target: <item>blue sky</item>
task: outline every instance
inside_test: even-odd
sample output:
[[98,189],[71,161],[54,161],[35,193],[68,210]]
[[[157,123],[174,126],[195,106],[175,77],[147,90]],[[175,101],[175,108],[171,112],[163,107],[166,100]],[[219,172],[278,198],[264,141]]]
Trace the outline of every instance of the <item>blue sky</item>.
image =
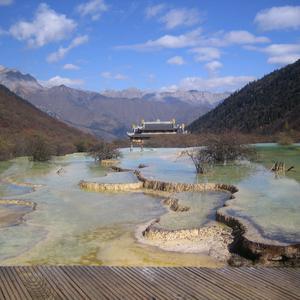
[[183,1],[121,0],[85,0],[41,1],[0,0],[0,65],[18,69],[25,73],[29,73],[47,85],[64,84],[89,90],[120,89],[135,87],[145,89],[195,89],[215,91],[230,91],[240,87],[252,80],[294,61],[300,57],[300,1],[266,0],[241,1],[233,0],[187,0]]

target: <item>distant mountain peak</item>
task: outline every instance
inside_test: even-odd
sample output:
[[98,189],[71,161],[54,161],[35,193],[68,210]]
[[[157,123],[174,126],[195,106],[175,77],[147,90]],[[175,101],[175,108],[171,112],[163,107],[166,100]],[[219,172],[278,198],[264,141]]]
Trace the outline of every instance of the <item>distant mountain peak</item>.
[[63,84],[51,87],[43,87],[31,74],[23,74],[17,70],[8,69],[2,66],[0,69],[0,82],[14,92],[45,112],[78,128],[92,132],[99,136],[109,138],[114,138],[123,136],[130,128],[132,123],[140,122],[141,119],[151,120],[160,119],[170,119],[175,118],[181,123],[189,123],[197,117],[211,109],[220,101],[227,97],[229,94],[217,94],[193,90],[194,91],[173,90],[175,91],[149,90],[144,90],[132,87],[124,90],[106,90],[100,93],[72,88]]
[[43,88],[33,76],[29,74],[24,74],[19,71],[19,70],[7,68],[1,65],[0,68],[0,84],[4,85],[14,92],[25,98],[30,91],[30,93],[34,90],[38,90]]
[[212,105],[218,104],[222,100],[226,98],[231,94],[227,92],[223,93],[215,93],[206,91],[177,89],[175,90],[159,90],[155,91],[147,90],[143,90],[135,88],[129,88],[122,90],[104,90],[101,94],[107,97],[116,98],[134,99],[138,98],[142,98],[149,101],[158,101],[162,102],[171,101],[171,100],[185,102],[194,105],[199,105],[205,103]]

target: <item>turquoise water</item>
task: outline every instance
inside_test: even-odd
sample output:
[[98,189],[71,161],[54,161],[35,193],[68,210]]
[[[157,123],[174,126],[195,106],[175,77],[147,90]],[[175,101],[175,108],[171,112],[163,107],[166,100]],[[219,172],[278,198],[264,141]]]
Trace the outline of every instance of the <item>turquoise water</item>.
[[228,193],[216,192],[187,192],[183,193],[178,193],[173,196],[179,200],[180,205],[187,207],[189,207],[189,211],[180,212],[176,212],[172,211],[167,214],[163,215],[160,219],[158,226],[165,229],[172,230],[184,229],[199,228],[211,222],[214,222],[217,208],[221,207],[228,198]]
[[[211,182],[233,184],[238,187],[239,192],[235,194],[236,198],[231,209],[226,211],[231,215],[240,217],[248,222],[254,228],[252,237],[258,240],[257,232],[261,236],[275,241],[293,243],[300,242],[300,145],[286,146],[280,146],[276,144],[259,144],[255,146],[257,150],[257,161],[253,163],[242,161],[225,165],[218,165],[208,170],[206,174],[197,176],[192,162],[186,157],[179,156],[183,149],[147,149],[143,152],[129,152],[129,149],[124,149],[123,154],[126,159],[121,162],[122,167],[135,168],[142,163],[150,166],[140,171],[147,177],[168,181],[193,183],[200,182]],[[287,168],[294,165],[293,170],[284,174],[275,174],[269,170],[276,161],[285,162]],[[165,227],[172,227],[174,223],[179,226],[183,223],[185,227],[189,226],[186,222],[196,223],[192,217],[183,221],[178,216],[172,219],[168,217],[169,222]],[[187,194],[183,197],[196,205],[205,206],[205,201],[192,194]],[[207,221],[201,217],[201,210],[198,209],[199,218],[198,223]],[[187,216],[192,212],[180,213]],[[213,203],[208,209],[213,209]]]
[[[196,254],[169,252],[141,244],[135,238],[135,232],[138,227],[154,219],[160,218],[159,226],[170,229],[192,228],[206,225],[213,220],[216,209],[224,204],[227,195],[220,193],[182,193],[175,195],[179,200],[181,205],[185,205],[191,208],[188,212],[177,213],[168,211],[162,203],[160,197],[147,195],[142,192],[122,193],[100,193],[83,191],[78,187],[79,180],[86,180],[104,182],[136,182],[131,172],[119,173],[110,173],[106,176],[109,171],[81,153],[54,159],[49,163],[35,163],[22,158],[0,163],[0,198],[29,200],[37,203],[36,211],[26,214],[23,222],[18,226],[0,227],[0,264],[87,264],[110,265],[178,265],[221,266],[218,262],[209,257]],[[254,239],[263,237],[273,240],[292,243],[300,241],[300,177],[299,147],[281,147],[274,145],[258,145],[259,157],[257,163],[241,162],[224,166],[220,165],[208,170],[207,174],[198,176],[190,159],[180,155],[183,149],[147,149],[143,152],[122,149],[123,157],[120,162],[121,167],[136,169],[141,163],[149,166],[140,170],[147,177],[166,181],[194,183],[199,182],[214,182],[235,184],[239,190],[234,201],[228,209],[228,213],[243,218],[256,230],[249,232]],[[284,160],[287,166],[294,165],[294,171],[276,176],[269,171],[274,161]],[[0,211],[3,216],[6,212],[3,206]]]
[[[60,158],[45,164],[31,162],[24,158],[14,160],[8,165],[2,165],[1,182],[3,193],[1,198],[10,199],[20,199],[33,201],[37,203],[37,207],[35,211],[25,215],[24,222],[17,226],[0,227],[0,264],[69,264],[124,265],[192,265],[217,266],[221,264],[208,257],[194,254],[169,253],[153,247],[143,245],[137,242],[134,234],[137,227],[161,216],[166,213],[166,207],[161,204],[161,198],[143,194],[142,192],[126,193],[104,193],[88,192],[80,189],[78,184],[81,179],[94,181],[115,182],[136,180],[131,173],[111,173],[106,177],[108,170],[101,167],[90,158],[80,154],[75,154]],[[36,190],[26,190],[21,196],[18,189],[6,192],[10,181],[17,183],[28,183],[36,185]],[[56,173],[61,170],[60,174]]]

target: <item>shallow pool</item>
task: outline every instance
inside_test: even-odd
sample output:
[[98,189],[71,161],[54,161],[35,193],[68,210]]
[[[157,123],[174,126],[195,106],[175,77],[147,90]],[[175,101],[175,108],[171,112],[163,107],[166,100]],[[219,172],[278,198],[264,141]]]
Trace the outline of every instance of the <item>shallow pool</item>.
[[[103,182],[131,182],[137,179],[130,173],[111,173],[106,176],[109,171],[83,154],[75,154],[55,159],[49,163],[34,163],[25,158],[20,158],[7,162],[0,162],[0,198],[29,200],[37,203],[36,211],[24,215],[24,222],[16,226],[1,226],[0,231],[0,264],[72,264],[177,266],[186,265],[216,267],[224,265],[207,255],[170,252],[139,243],[135,237],[135,232],[138,227],[160,217],[159,226],[170,229],[192,228],[205,225],[214,220],[215,210],[222,206],[228,196],[221,193],[183,193],[176,195],[182,205],[190,206],[190,211],[177,213],[170,211],[162,203],[162,197],[145,194],[141,191],[121,193],[98,193],[81,190],[78,185],[80,180],[87,180]],[[255,229],[252,234],[254,239],[259,239],[258,234],[271,240],[293,243],[300,241],[300,174],[299,146],[285,148],[274,145],[258,145],[259,156],[257,163],[241,162],[224,166],[217,166],[204,175],[196,176],[192,162],[186,157],[181,155],[182,149],[146,149],[142,152],[136,150],[132,152],[127,149],[122,149],[123,156],[119,164],[125,168],[137,169],[140,163],[149,166],[140,170],[145,177],[167,181],[192,183],[203,182],[215,182],[233,184],[239,188],[236,198],[228,208],[228,213],[246,219]],[[294,165],[294,171],[277,177],[270,171],[273,161],[284,160],[288,166]]]

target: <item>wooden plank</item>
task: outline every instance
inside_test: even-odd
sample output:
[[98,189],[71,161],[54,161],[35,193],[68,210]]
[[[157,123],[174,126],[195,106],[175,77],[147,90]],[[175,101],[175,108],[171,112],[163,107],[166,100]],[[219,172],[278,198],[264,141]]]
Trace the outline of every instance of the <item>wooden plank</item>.
[[188,288],[194,291],[195,295],[195,296],[200,297],[200,296],[205,298],[214,299],[232,299],[232,296],[225,293],[220,294],[220,291],[214,286],[207,282],[202,280],[200,281],[198,276],[193,275],[195,274],[185,272],[183,269],[179,268],[171,268],[170,272],[176,277],[181,279],[182,283],[183,284]]
[[77,267],[60,267],[60,271],[64,272],[64,277],[67,278],[66,280],[71,283],[72,286],[76,286],[77,288],[75,289],[79,290],[79,294],[83,295],[88,299],[92,299],[92,300],[97,298],[96,292],[95,292],[93,287],[90,283],[86,275],[81,273],[81,267],[79,266]]
[[17,284],[14,284],[14,282],[11,278],[7,271],[7,268],[3,268],[3,273],[6,278],[7,281],[11,289],[12,293],[10,296],[14,299],[19,299],[20,297],[19,290],[18,292],[19,288]]
[[67,295],[68,299],[78,299],[76,298],[82,299],[80,298],[86,299],[90,299],[82,290],[82,286],[76,284],[75,280],[74,282],[74,277],[67,277],[61,269],[62,268],[56,267],[46,267],[45,269],[50,273],[48,274],[52,274],[52,279],[54,279],[58,280],[58,284],[62,291]]
[[280,272],[269,269],[262,270],[261,268],[257,268],[259,269],[255,270],[255,274],[259,274],[261,276],[266,277],[268,281],[281,287],[284,289],[291,290],[289,289],[295,290],[296,294],[300,294],[300,283],[299,279],[294,276],[288,276],[287,274],[283,274]]
[[264,298],[271,299],[275,298],[276,299],[278,298],[278,294],[273,292],[274,291],[270,290],[269,286],[266,286],[264,282],[260,281],[254,281],[249,278],[250,277],[243,275],[245,274],[240,274],[240,272],[236,272],[236,270],[226,269],[220,269],[222,270],[217,270],[215,271],[219,273],[231,280],[232,279],[241,284],[246,288],[249,289],[249,294],[251,294],[252,290],[256,291],[255,294],[262,295]]
[[212,272],[213,272],[213,276],[217,278],[222,278],[222,281],[227,282],[226,288],[230,288],[234,291],[237,291],[238,293],[242,293],[247,295],[246,299],[258,299],[256,298],[265,299],[269,299],[269,296],[264,294],[259,291],[259,287],[246,284],[247,280],[243,281],[239,280],[241,279],[241,275],[239,274],[236,276],[230,272],[232,270],[229,268],[227,269],[229,276],[227,276],[223,273],[218,270],[212,270],[212,271],[208,269],[201,270],[201,272],[208,273],[208,275]]
[[285,272],[285,269],[279,268],[274,269],[272,268],[257,268],[257,272],[259,272],[268,276],[270,275],[269,279],[275,282],[278,282],[278,278],[280,278],[280,282],[284,282],[289,285],[290,284],[292,284],[292,286],[296,286],[295,285],[300,288],[299,282],[300,280],[300,272],[290,272],[294,270],[292,269],[287,269]]
[[264,272],[259,271],[259,269],[255,269],[251,270],[241,269],[240,272],[250,273],[258,279],[265,282],[265,283],[269,284],[270,288],[275,291],[275,290],[279,292],[280,293],[284,293],[287,300],[289,298],[293,299],[299,295],[300,294],[295,291],[297,287],[289,283],[289,287],[286,286],[288,283],[284,278],[283,276],[276,276],[275,280],[271,278],[272,275],[265,270]]
[[201,271],[196,268],[185,268],[186,271],[194,273],[194,274],[199,276],[200,275],[202,279],[206,280],[217,286],[221,289],[228,292],[235,297],[241,299],[255,299],[259,296],[260,299],[268,299],[266,296],[266,298],[262,295],[258,293],[257,294],[255,289],[253,289],[249,288],[249,287],[239,283],[235,280],[230,278],[230,279],[222,275],[217,273],[216,270],[212,269],[201,268]]
[[167,287],[158,282],[151,276],[147,276],[147,272],[144,270],[148,268],[126,268],[126,271],[129,275],[134,281],[139,283],[140,288],[144,288],[150,292],[152,296],[153,297],[157,299],[170,299],[170,296],[174,296]]
[[123,268],[122,269],[122,270],[116,267],[112,267],[108,268],[107,266],[106,271],[108,272],[112,272],[111,276],[113,277],[111,278],[115,278],[117,287],[121,292],[122,294],[125,293],[130,297],[133,299],[147,299],[148,297],[147,292],[145,289],[141,289],[140,287],[140,283],[138,282],[133,282],[130,277],[125,274]]
[[193,291],[189,289],[179,280],[171,276],[167,273],[164,272],[164,268],[145,268],[146,272],[147,273],[153,276],[154,276],[155,280],[161,283],[166,286],[169,290],[170,296],[173,294],[176,299],[197,299],[195,295],[195,291]]
[[35,267],[17,267],[16,270],[16,275],[19,275],[19,277],[28,292],[33,299],[54,299],[57,295],[51,285],[49,285],[44,276],[41,276],[41,274],[37,273]]
[[18,292],[18,297],[21,299],[29,300],[32,299],[32,298],[22,281],[20,279],[19,275],[16,271],[15,268],[5,267],[4,269],[7,273],[11,281],[14,285]]
[[242,269],[235,268],[227,269],[225,268],[221,270],[228,275],[230,277],[234,276],[235,279],[245,284],[245,286],[250,286],[254,288],[255,288],[261,292],[261,294],[267,296],[272,299],[273,298],[279,297],[281,299],[295,299],[295,298],[285,293],[281,290],[275,285],[271,284],[262,278],[262,279],[257,277],[255,272],[252,272],[252,269],[250,268],[245,269],[241,268]]
[[19,298],[16,298],[15,290],[11,287],[10,280],[7,276],[4,268],[0,268],[0,274],[1,288],[5,299],[10,299],[14,300]]
[[117,297],[112,294],[111,288],[109,290],[109,285],[111,286],[111,281],[110,284],[104,282],[104,277],[99,276],[99,274],[95,272],[92,268],[88,267],[82,267],[77,271],[80,271],[83,276],[88,280],[92,288],[95,293],[95,295],[99,295],[104,299],[117,299]]
[[62,293],[60,287],[60,283],[56,284],[56,280],[51,278],[53,277],[49,275],[48,272],[47,273],[43,267],[34,266],[33,268],[37,276],[43,277],[48,288],[51,289],[53,295],[55,299],[65,299],[68,297]]
[[92,300],[105,299],[212,299],[217,300],[222,299],[300,299],[300,269],[274,268],[227,268],[219,269],[197,268],[158,268],[152,267],[134,268],[128,267],[62,266],[53,267],[43,266],[21,267],[0,267],[0,299],[24,300],[37,299],[88,299]]
[[[104,290],[103,290],[106,294],[108,298],[113,299],[121,299],[124,294],[124,292],[121,288],[116,278],[111,276],[111,272],[108,272],[107,268],[101,267],[101,269],[96,267],[93,267],[93,274],[95,277],[95,285],[99,284],[97,283],[99,282],[103,283]],[[90,268],[88,266],[88,272],[90,272]]]
[[105,280],[106,281],[106,285],[111,292],[112,295],[114,295],[114,299],[122,299],[127,292],[126,291],[126,287],[124,287],[124,282],[120,282],[120,279],[115,275],[114,274],[110,267],[102,267],[100,268],[94,267],[94,271],[100,276],[101,280]]
[[[228,292],[236,297],[240,298],[241,299],[258,299],[255,295],[255,290],[254,292],[254,296],[249,289],[249,288],[242,285],[235,281],[236,280],[229,279],[219,274],[213,269],[208,269],[204,268],[200,270],[203,277],[207,280]],[[187,271],[196,272],[194,269],[189,270],[188,268]],[[264,297],[260,297],[261,299],[265,299]]]

